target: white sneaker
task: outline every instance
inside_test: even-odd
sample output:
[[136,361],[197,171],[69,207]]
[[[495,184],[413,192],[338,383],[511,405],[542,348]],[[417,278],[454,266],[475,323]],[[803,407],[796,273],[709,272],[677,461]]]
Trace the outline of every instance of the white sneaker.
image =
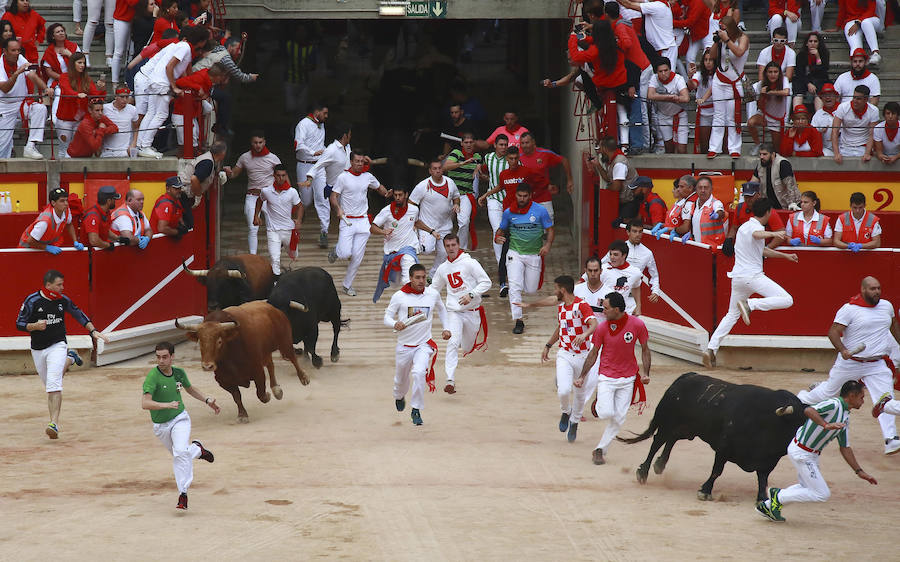
[[748,303],[746,300],[742,300],[737,303],[740,313],[742,319],[745,325],[750,325],[750,311]]
[[761,144],[756,144],[751,148],[750,152],[750,156],[758,156],[759,153],[761,149]]
[[156,150],[151,147],[145,147],[143,148],[139,148],[137,155],[140,157],[160,159],[162,158],[162,154]]
[[106,66],[110,68],[112,67],[112,57],[107,57],[106,60]]
[[885,455],[889,455],[897,453],[900,449],[900,439],[894,437],[886,442],[885,447]]
[[654,150],[654,154],[658,155],[665,154],[665,147],[663,146],[656,146]]
[[744,22],[742,21],[741,20],[738,24],[738,28],[742,31],[746,31],[746,27]]
[[870,65],[879,65],[882,59],[878,51],[874,51],[870,56],[869,61],[868,61]]
[[702,357],[703,363],[706,368],[714,369],[716,366],[716,354],[713,350],[708,349],[703,352]]
[[40,160],[44,159],[44,156],[36,149],[32,143],[25,144],[23,151],[23,157],[31,159]]
[[345,294],[349,296],[353,297],[357,296],[357,292],[351,287],[350,288],[344,287],[342,285],[342,289]]

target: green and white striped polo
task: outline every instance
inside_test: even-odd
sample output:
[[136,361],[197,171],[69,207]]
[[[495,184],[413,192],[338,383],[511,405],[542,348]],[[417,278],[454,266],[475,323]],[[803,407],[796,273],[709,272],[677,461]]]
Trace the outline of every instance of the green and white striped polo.
[[839,445],[843,447],[848,447],[848,426],[850,411],[848,404],[841,397],[834,397],[818,403],[814,407],[826,423],[843,423],[845,428],[838,430],[826,430],[810,419],[798,430],[794,439],[803,447],[813,451],[819,452],[833,439],[837,437]]
[[[499,176],[502,171],[506,170],[509,166],[505,156],[498,156],[496,152],[491,152],[484,157],[484,163],[487,169],[489,184],[489,190],[495,188],[499,183]],[[502,203],[505,195],[505,190],[501,190],[495,193],[488,197]]]

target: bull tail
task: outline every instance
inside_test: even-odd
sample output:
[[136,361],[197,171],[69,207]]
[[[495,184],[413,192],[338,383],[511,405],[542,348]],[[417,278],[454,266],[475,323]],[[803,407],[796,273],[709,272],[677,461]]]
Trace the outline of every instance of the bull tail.
[[618,437],[615,438],[619,441],[628,444],[634,444],[652,437],[658,428],[658,424],[655,415],[649,426],[642,434],[635,434],[632,432],[633,437],[628,438]]
[[348,319],[340,319],[340,326],[345,329],[349,330],[350,328],[351,319],[347,318]]

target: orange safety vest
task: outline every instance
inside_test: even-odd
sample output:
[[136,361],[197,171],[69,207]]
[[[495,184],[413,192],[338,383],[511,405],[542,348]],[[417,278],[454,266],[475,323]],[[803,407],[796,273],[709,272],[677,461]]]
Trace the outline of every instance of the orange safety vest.
[[[713,212],[713,204],[702,208],[700,219],[700,227],[701,237],[700,242],[714,246],[720,246],[725,239],[726,234],[725,223],[727,214],[724,210],[720,212],[720,217],[715,220],[711,219],[709,215]],[[715,197],[711,199],[715,202]]]
[[[680,225],[683,221],[681,216],[684,206],[684,204],[679,205],[677,201],[669,212],[668,212],[664,226],[670,228],[674,228]],[[693,202],[695,203],[698,197],[696,191],[686,198],[686,202]]]
[[803,244],[808,246],[808,237],[814,235],[824,239],[826,230],[829,224],[829,218],[823,213],[819,213],[819,220],[812,224],[810,227],[808,235],[804,233],[805,229],[805,223],[802,211],[800,211],[791,216],[791,222],[792,236],[801,238]]
[[872,234],[875,225],[879,223],[879,218],[866,210],[859,232],[856,232],[855,225],[851,214],[849,211],[842,214],[839,219],[842,224],[843,231],[840,239],[845,243],[855,242],[862,243],[866,243],[872,240]]
[[143,219],[139,225],[138,222],[130,211],[126,204],[124,204],[114,210],[111,216],[110,232],[113,237],[119,237],[122,232],[115,228],[114,224],[117,218],[124,216],[128,217],[132,225],[131,232],[136,236],[143,234]]
[[59,225],[55,226],[53,216],[54,212],[52,205],[48,205],[38,216],[25,230],[20,238],[19,247],[30,248],[29,242],[30,234],[34,227],[40,222],[44,222],[47,226],[46,230],[39,241],[48,244],[53,244],[61,238],[71,218],[71,213],[67,207],[66,212],[66,217]]

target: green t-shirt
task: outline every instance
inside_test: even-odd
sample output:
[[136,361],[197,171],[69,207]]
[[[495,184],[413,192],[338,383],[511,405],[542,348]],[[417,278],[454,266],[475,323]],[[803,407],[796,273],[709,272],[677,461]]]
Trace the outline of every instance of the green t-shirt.
[[[474,173],[482,162],[481,154],[475,153],[471,156],[474,161],[463,165],[448,171],[444,174],[454,180],[461,195],[473,193]],[[463,153],[461,149],[454,149],[447,157],[447,162],[464,162],[467,158]]]
[[154,367],[147,375],[143,384],[143,393],[151,395],[152,400],[165,403],[177,400],[179,404],[179,408],[170,408],[150,411],[151,418],[154,423],[164,423],[176,418],[184,409],[180,388],[190,388],[191,385],[184,370],[176,367],[172,367],[172,376],[165,376],[158,367]]

